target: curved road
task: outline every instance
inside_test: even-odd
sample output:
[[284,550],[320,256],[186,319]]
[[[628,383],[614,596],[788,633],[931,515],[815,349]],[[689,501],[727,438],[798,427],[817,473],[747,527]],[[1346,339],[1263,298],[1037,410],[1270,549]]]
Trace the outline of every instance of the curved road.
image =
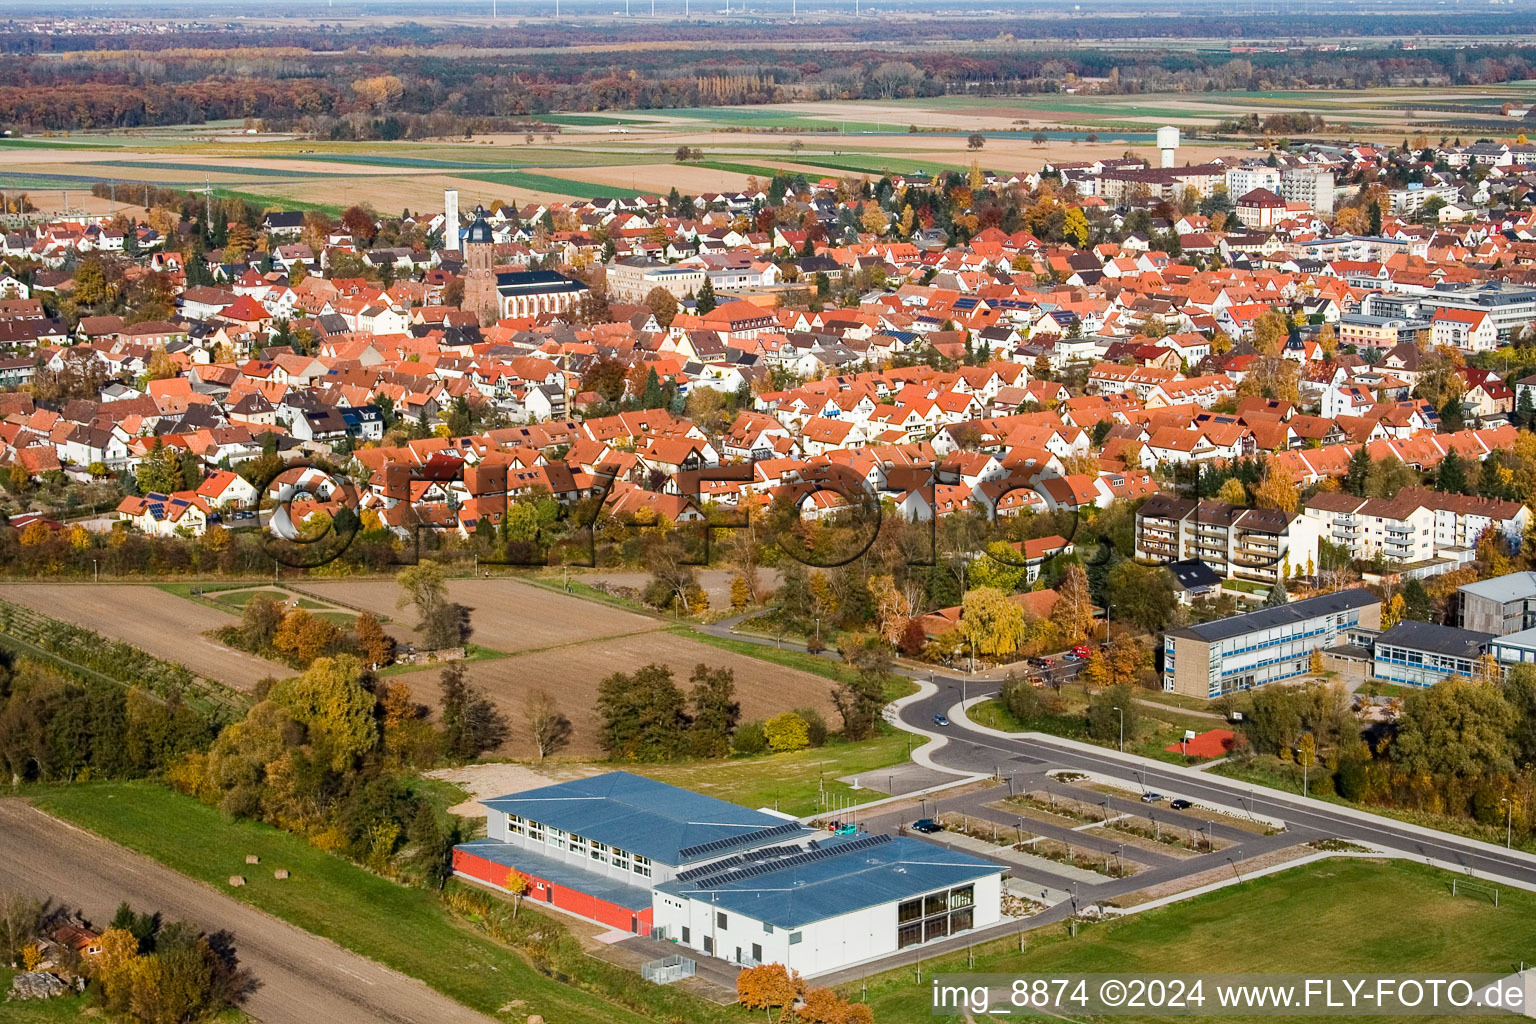
[[[1053,769],[1086,771],[1122,780],[1144,790],[1246,810],[1250,815],[1282,820],[1293,833],[1292,841],[1329,837],[1369,844],[1420,859],[1437,861],[1481,876],[1500,879],[1536,889],[1536,856],[1502,849],[1446,833],[1411,826],[1383,816],[1360,812],[1145,759],[1097,748],[1091,750],[1038,733],[1003,736],[977,728],[958,708],[963,699],[996,694],[1002,686],[999,679],[933,671],[920,671],[898,666],[895,672],[909,678],[932,681],[936,692],[902,706],[896,723],[905,730],[927,736],[942,736],[948,741],[926,755],[935,766],[960,773],[1007,774],[1011,768],[1039,775]],[[700,628],[715,635],[769,646],[775,641],[731,632],[743,615]],[[1070,679],[1081,664],[1060,661],[1055,671]],[[932,725],[933,716],[942,712],[953,724],[941,730]]]
[[[1536,888],[1536,857],[1516,851],[1505,851],[1446,833],[1422,831],[1380,815],[1355,814],[1314,801],[1306,801],[1268,788],[1251,786],[1210,775],[1120,755],[1111,750],[1087,751],[1036,733],[1007,738],[976,730],[967,718],[954,713],[948,742],[929,756],[935,764],[960,771],[992,773],[1015,758],[1028,757],[1045,763],[1029,765],[1035,770],[1073,769],[1121,779],[1145,790],[1245,809],[1252,815],[1282,820],[1291,828],[1377,846],[1422,859],[1440,861],[1486,877],[1498,877]],[[938,713],[951,714],[960,700],[962,687],[959,679],[937,677],[937,692],[903,707],[899,716],[903,728],[932,733],[931,718]],[[994,694],[1001,688],[998,682],[980,681],[964,686],[968,697]]]

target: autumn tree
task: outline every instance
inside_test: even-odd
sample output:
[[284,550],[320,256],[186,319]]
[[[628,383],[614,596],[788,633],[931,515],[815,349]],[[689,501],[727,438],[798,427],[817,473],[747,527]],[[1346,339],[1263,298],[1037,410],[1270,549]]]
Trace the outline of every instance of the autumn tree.
[[994,588],[1006,594],[1018,590],[1024,583],[1027,571],[1021,555],[1007,542],[999,540],[989,544],[984,553],[971,561],[967,569],[968,579],[972,586]]
[[1062,642],[1069,644],[1079,643],[1092,634],[1094,627],[1093,603],[1086,574],[1080,565],[1074,564],[1068,565],[1057,586],[1058,600],[1051,613],[1051,620],[1057,626]]
[[378,744],[378,728],[374,716],[376,699],[362,684],[362,666],[353,655],[339,655],[333,658],[317,658],[303,674],[280,682],[270,690],[269,700],[288,711],[292,718],[306,727],[311,743],[329,754],[329,763],[338,771],[343,771]]
[[664,328],[669,327],[678,313],[679,307],[676,297],[664,287],[656,286],[647,293],[642,304],[655,316],[659,324]]
[[157,381],[176,377],[179,372],[178,367],[167,351],[165,347],[161,346],[152,353],[146,367],[145,376],[148,381]]
[[300,665],[307,666],[336,648],[342,639],[341,630],[327,618],[313,614],[303,609],[294,609],[287,612],[272,639],[272,646]]
[[872,1012],[867,1004],[847,1001],[830,988],[819,987],[810,989],[803,994],[802,1001],[796,1012],[796,1020],[802,1024],[873,1024]]
[[1300,365],[1297,361],[1276,355],[1260,355],[1252,361],[1236,391],[1238,397],[1255,397],[1296,402],[1300,396]]
[[1022,607],[1001,590],[984,586],[973,588],[966,592],[962,604],[962,613],[957,629],[961,637],[978,653],[987,656],[1002,656],[1014,653],[1022,643],[1025,635],[1025,617]]
[[1388,751],[1393,761],[1412,773],[1470,778],[1513,771],[1515,712],[1497,687],[1453,676],[1429,688],[1415,690],[1406,697],[1396,736]]
[[395,641],[383,628],[377,617],[370,613],[364,612],[358,615],[353,627],[353,633],[364,660],[374,669],[381,668],[391,663],[394,659]]
[[1273,508],[1289,513],[1295,513],[1299,502],[1299,495],[1294,483],[1286,472],[1280,469],[1273,460],[1266,463],[1262,477],[1254,490],[1254,505],[1260,508]]
[[1466,380],[1462,372],[1466,363],[1459,350],[1451,346],[1441,345],[1422,355],[1419,362],[1419,374],[1412,394],[1430,403],[1439,411],[1452,399],[1459,401],[1467,389]]
[[1234,476],[1224,480],[1216,495],[1218,500],[1234,505],[1243,506],[1247,504],[1247,492],[1242,480]]
[[418,629],[427,648],[437,650],[456,646],[463,641],[463,609],[448,599],[446,580],[442,567],[436,562],[424,561],[400,571],[395,580],[402,591],[397,601],[397,607],[413,606],[418,616]]
[[559,711],[552,697],[543,688],[534,688],[525,697],[523,713],[524,722],[529,738],[541,761],[567,744],[572,732],[572,724],[566,715]]
[[1284,312],[1274,309],[1269,309],[1255,318],[1251,325],[1252,342],[1256,351],[1263,356],[1278,356],[1283,349],[1289,336],[1292,326],[1289,318]]
[[1388,630],[1399,624],[1405,616],[1405,604],[1402,596],[1399,592],[1383,603],[1381,615],[1383,630]]
[[750,1009],[762,1009],[768,1012],[778,1007],[782,1012],[781,1017],[787,1015],[804,990],[804,984],[797,972],[788,971],[782,964],[770,963],[742,970],[737,977],[738,1003]]
[[911,602],[897,587],[893,575],[876,573],[868,576],[867,585],[874,608],[875,622],[881,637],[890,645],[898,645],[911,617]]

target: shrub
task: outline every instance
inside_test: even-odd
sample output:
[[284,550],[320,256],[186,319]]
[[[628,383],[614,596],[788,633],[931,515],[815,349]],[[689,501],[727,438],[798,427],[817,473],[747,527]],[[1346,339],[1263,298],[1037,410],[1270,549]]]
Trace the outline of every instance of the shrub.
[[804,719],[794,712],[785,712],[770,719],[763,725],[768,745],[774,752],[785,752],[803,749],[810,744],[809,729]]
[[732,739],[732,746],[734,751],[741,754],[753,755],[762,753],[769,748],[763,723],[759,721],[752,721],[741,724],[734,733]]
[[829,728],[823,716],[814,708],[796,708],[794,713],[804,721],[807,727],[809,746],[814,747],[820,747],[824,745],[829,735]]

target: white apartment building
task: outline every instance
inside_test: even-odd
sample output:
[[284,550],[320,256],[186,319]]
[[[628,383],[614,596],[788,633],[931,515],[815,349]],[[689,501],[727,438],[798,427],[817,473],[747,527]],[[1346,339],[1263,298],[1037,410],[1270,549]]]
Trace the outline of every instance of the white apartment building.
[[1317,521],[1320,538],[1349,549],[1352,558],[1372,559],[1378,552],[1391,561],[1420,566],[1412,575],[1430,575],[1451,570],[1471,560],[1478,539],[1490,529],[1499,531],[1517,548],[1531,519],[1531,511],[1520,503],[1440,493],[1423,488],[1405,488],[1392,499],[1363,498],[1339,493],[1320,493],[1307,501],[1303,517]]
[[1254,189],[1262,188],[1280,194],[1281,190],[1282,174],[1279,168],[1259,164],[1233,167],[1226,170],[1226,185],[1228,194],[1234,201]]
[[1329,213],[1333,211],[1335,202],[1335,181],[1331,171],[1312,168],[1287,168],[1280,172],[1278,193],[1289,202],[1303,202],[1319,213]]

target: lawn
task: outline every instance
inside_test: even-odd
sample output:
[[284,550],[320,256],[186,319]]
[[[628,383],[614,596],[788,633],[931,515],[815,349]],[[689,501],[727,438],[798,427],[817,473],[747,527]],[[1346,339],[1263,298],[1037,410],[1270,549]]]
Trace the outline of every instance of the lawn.
[[[972,707],[968,713],[971,719],[981,725],[1007,732],[1035,731],[1115,748],[1119,746],[1119,735],[1100,740],[1088,734],[1085,715],[1088,699],[1086,689],[1074,683],[1063,685],[1058,696],[1060,707],[1058,711],[1041,715],[1022,723],[997,699],[987,700]],[[1187,729],[1198,733],[1224,726],[1220,721],[1181,713],[1179,709],[1171,707],[1150,707],[1138,702],[1136,709],[1138,720],[1125,737],[1125,751],[1176,764],[1198,763],[1199,759],[1186,759],[1180,752],[1163,749],[1178,742]]]
[[538,121],[559,125],[582,126],[619,126],[639,123],[635,119],[611,116],[582,114],[544,114],[537,117]]
[[[741,639],[720,637],[700,631],[688,624],[678,624],[668,631],[692,640],[729,651],[824,677],[835,682],[844,682],[848,677],[839,661],[796,648],[756,643]],[[903,676],[892,676],[887,683],[885,694],[887,701],[894,701],[915,692],[918,684]]]
[[765,183],[776,175],[786,173],[782,168],[761,165],[712,160],[705,160],[696,162],[690,162],[687,166],[701,167],[726,172],[738,173],[763,178]]
[[658,780],[752,808],[769,807],[797,816],[821,812],[827,808],[882,799],[886,794],[862,787],[858,790],[835,780],[840,776],[865,774],[876,777],[885,768],[908,761],[912,741],[911,735],[892,731],[858,743],[830,741],[824,747],[761,756],[652,765],[644,764],[626,765],[626,769]]
[[[37,791],[33,800],[40,808],[148,856],[280,918],[415,978],[468,1006],[494,1016],[512,991],[547,1020],[565,1022],[637,1022],[647,1019],[600,997],[542,976],[515,953],[462,926],[432,893],[395,884],[313,847],[292,835],[249,821],[225,821],[217,811],[153,783],[76,784]],[[289,868],[293,877],[283,883],[256,873],[245,887],[233,890],[223,883],[248,852],[262,856],[262,862]]]
[[[1501,887],[1500,905],[1450,894],[1448,873],[1413,863],[1337,859],[1296,868],[1118,921],[1081,927],[1075,940],[1059,925],[1027,934],[1028,951],[1020,954],[1015,937],[977,949],[975,972],[1010,973],[1343,972],[1511,972],[1529,956],[1536,939],[1536,893]],[[930,1019],[928,989],[915,984],[911,968],[870,979],[867,997],[880,1024]],[[924,962],[924,975],[968,970],[963,954],[955,960]]]

